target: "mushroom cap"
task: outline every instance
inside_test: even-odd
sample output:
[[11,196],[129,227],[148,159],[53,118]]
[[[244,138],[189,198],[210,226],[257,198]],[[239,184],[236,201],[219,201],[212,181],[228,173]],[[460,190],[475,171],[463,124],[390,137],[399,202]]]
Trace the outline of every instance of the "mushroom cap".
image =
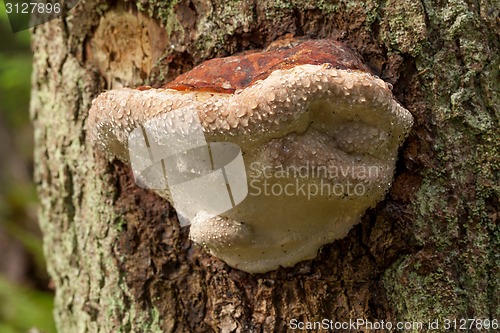
[[[159,89],[147,87],[115,89],[101,94],[93,102],[88,121],[92,138],[98,145],[122,159],[127,160],[127,135],[136,127],[155,118],[161,123],[169,112],[181,108],[196,109],[209,140],[225,140],[230,137],[238,144],[244,136],[250,141],[260,142],[301,130],[308,125],[304,118],[309,118],[306,111],[310,104],[320,100],[337,105],[344,104],[346,112],[345,120],[361,118],[377,127],[391,125],[391,132],[398,137],[403,136],[408,132],[412,122],[411,114],[394,99],[389,85],[374,75],[355,53],[343,44],[332,40],[292,40],[274,42],[265,51],[208,60]],[[353,104],[360,105],[357,110]]]
[[[238,144],[243,152],[249,183],[258,182],[261,195],[249,195],[242,203],[218,217],[196,222],[191,225],[191,238],[230,265],[249,272],[264,272],[314,257],[320,246],[345,236],[366,210],[382,199],[390,185],[393,176],[398,149],[412,126],[413,117],[393,96],[390,85],[374,75],[355,53],[340,43],[330,40],[292,40],[285,45],[280,42],[263,51],[207,61],[159,89],[117,89],[100,94],[93,102],[88,121],[91,137],[96,145],[122,159],[129,160],[127,145],[129,133],[139,126],[148,125],[149,139],[160,143],[166,126],[176,121],[174,110],[185,110],[185,118],[194,117],[199,119],[182,119],[186,125],[200,121],[207,141],[226,141]],[[308,185],[308,195],[263,195],[266,180],[270,186]],[[341,186],[343,191],[310,197],[310,188],[321,188],[325,183],[332,188]],[[363,187],[363,193],[350,193],[349,185]],[[302,169],[309,171],[305,177],[289,172]],[[287,170],[285,177],[276,176],[280,170]],[[158,194],[170,198],[166,189]]]

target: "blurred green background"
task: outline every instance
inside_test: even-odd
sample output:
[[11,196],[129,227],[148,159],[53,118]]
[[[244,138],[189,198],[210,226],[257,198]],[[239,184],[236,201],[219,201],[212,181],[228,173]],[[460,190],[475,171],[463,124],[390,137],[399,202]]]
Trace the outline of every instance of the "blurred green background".
[[32,129],[29,119],[29,108],[31,65],[30,34],[29,30],[16,33],[12,33],[3,3],[0,6],[0,156],[0,333],[16,333],[39,332],[52,333],[56,332],[52,316],[53,294],[49,287],[50,281],[46,271],[42,248],[42,238],[37,222],[37,201],[35,188],[33,182],[33,140]]

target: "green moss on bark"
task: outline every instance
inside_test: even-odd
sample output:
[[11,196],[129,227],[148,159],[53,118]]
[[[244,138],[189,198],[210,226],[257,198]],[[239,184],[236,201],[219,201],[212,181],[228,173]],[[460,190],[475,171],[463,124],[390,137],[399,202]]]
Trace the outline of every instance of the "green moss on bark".
[[[497,294],[500,275],[498,268],[498,217],[493,212],[498,211],[500,194],[498,142],[500,142],[498,101],[499,95],[498,69],[492,64],[498,64],[499,58],[498,52],[490,52],[500,46],[486,26],[491,23],[492,17],[485,18],[479,15],[479,4],[472,4],[457,0],[442,7],[428,0],[422,3],[427,18],[426,29],[429,39],[423,42],[413,38],[402,38],[400,31],[386,31],[389,43],[416,56],[417,67],[421,72],[420,85],[427,110],[418,110],[428,118],[420,120],[421,125],[432,124],[430,150],[421,152],[431,160],[421,172],[424,178],[412,204],[414,215],[414,233],[421,246],[421,251],[396,263],[386,272],[384,281],[390,298],[395,304],[400,319],[416,318],[420,320],[454,318],[498,318],[499,311]],[[396,17],[394,27],[415,26],[413,20],[423,15],[412,16],[405,22]],[[401,13],[406,6],[397,2],[392,11]],[[389,26],[395,20],[389,19]]]

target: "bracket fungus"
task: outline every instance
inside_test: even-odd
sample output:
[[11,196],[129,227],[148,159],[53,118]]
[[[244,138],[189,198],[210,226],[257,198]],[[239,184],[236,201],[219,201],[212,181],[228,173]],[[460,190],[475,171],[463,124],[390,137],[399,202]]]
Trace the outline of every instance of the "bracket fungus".
[[[129,161],[128,138],[133,130],[149,121],[156,122],[161,130],[160,123],[168,120],[164,115],[177,110],[191,111],[198,116],[207,142],[230,142],[238,145],[242,150],[248,185],[248,196],[239,204],[217,216],[205,216],[202,211],[191,223],[190,238],[231,266],[252,273],[261,273],[276,269],[280,266],[289,267],[300,261],[314,258],[322,245],[344,237],[365,211],[383,198],[392,181],[398,149],[411,128],[413,120],[411,114],[395,100],[390,85],[374,75],[355,53],[341,43],[330,40],[292,40],[287,43],[274,43],[265,50],[209,60],[160,88],[118,89],[102,93],[93,102],[87,122],[95,145],[125,161]],[[158,194],[169,198],[169,191],[159,190]]]

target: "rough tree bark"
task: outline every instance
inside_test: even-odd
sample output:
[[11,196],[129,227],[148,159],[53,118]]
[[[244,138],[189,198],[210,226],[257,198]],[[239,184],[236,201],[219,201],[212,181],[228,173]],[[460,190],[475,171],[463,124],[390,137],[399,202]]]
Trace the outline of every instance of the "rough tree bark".
[[[427,323],[431,320],[444,319],[479,318],[500,319],[499,225],[500,59],[500,3],[495,0],[367,0],[224,1],[216,0],[160,1],[156,0],[114,1],[83,0],[66,16],[33,29],[34,70],[31,108],[36,140],[36,176],[40,201],[40,223],[43,230],[48,267],[56,289],[55,315],[59,332],[282,332],[291,330],[289,320],[314,321],[326,318],[341,322],[359,318],[374,321],[407,321]],[[384,80],[394,84],[394,94],[415,116],[415,125],[401,153],[394,184],[383,202],[367,212],[360,223],[344,239],[323,247],[316,259],[270,273],[253,275],[232,269],[188,241],[188,229],[181,229],[169,204],[151,192],[135,187],[129,166],[112,160],[93,150],[86,135],[85,122],[92,98],[105,89],[146,84],[157,85],[207,59],[261,47],[286,34],[341,40],[362,55]]]

